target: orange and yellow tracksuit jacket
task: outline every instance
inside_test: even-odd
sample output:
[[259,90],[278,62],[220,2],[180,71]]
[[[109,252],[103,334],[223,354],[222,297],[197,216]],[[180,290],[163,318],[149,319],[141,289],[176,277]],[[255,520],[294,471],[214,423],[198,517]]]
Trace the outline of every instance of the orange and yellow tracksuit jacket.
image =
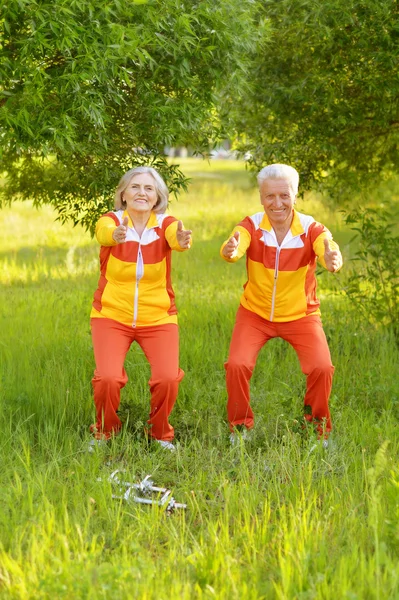
[[333,242],[331,233],[321,224],[317,222],[310,216],[295,211],[290,229],[281,245],[278,245],[275,233],[265,212],[261,212],[246,218],[235,227],[232,236],[237,230],[240,234],[240,241],[236,255],[229,259],[223,256],[222,251],[228,240],[222,244],[221,255],[227,262],[236,262],[246,253],[248,279],[240,301],[242,306],[269,321],[282,322],[297,320],[308,315],[320,315],[319,301],[316,295],[317,284],[315,274],[317,258],[325,268],[324,255],[324,238],[330,239],[330,249],[339,249],[337,244]]
[[[177,311],[171,281],[171,250],[183,251],[177,240],[176,234],[178,220],[169,215],[152,213],[140,239],[126,210],[107,213],[99,219],[96,228],[96,238],[101,245],[100,254],[100,277],[92,307],[91,318],[108,318],[132,327],[154,326],[169,323],[177,323]],[[127,235],[125,243],[117,244],[112,237],[113,230],[122,223],[125,216],[129,218]]]

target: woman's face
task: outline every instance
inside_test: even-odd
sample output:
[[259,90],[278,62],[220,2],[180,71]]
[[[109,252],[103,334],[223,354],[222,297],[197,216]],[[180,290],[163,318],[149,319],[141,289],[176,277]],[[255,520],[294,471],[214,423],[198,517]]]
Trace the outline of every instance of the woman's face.
[[147,173],[141,173],[133,176],[123,194],[123,199],[126,203],[128,212],[139,212],[139,213],[151,211],[157,202],[157,193],[154,180],[151,174]]

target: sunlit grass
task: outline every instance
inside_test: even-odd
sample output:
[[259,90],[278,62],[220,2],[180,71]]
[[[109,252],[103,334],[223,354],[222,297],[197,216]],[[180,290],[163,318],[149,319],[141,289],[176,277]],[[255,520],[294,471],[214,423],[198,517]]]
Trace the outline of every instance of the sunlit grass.
[[[320,277],[323,319],[336,371],[331,401],[334,429],[330,451],[323,452],[312,437],[298,433],[305,385],[294,351],[280,340],[271,341],[261,352],[252,381],[252,403],[256,414],[255,439],[245,446],[230,448],[226,423],[224,369],[234,317],[245,278],[245,264],[228,265],[219,258],[219,246],[239,219],[260,209],[258,194],[243,164],[225,160],[209,164],[188,158],[182,167],[193,180],[188,193],[171,202],[171,211],[195,232],[191,252],[174,256],[173,275],[181,327],[181,367],[186,371],[172,419],[179,448],[174,456],[148,446],[142,434],[149,407],[149,367],[137,345],[129,351],[126,366],[130,381],[122,393],[121,417],[125,423],[122,434],[105,450],[92,455],[85,452],[94,411],[90,383],[94,366],[89,327],[90,306],[98,275],[98,246],[83,229],[58,224],[51,209],[34,210],[28,203],[15,205],[0,212],[0,226],[3,232],[0,260],[0,368],[0,459],[0,598],[20,599],[76,598],[149,599],[268,599],[389,599],[398,597],[399,508],[398,423],[399,411],[398,353],[388,335],[363,323],[342,295],[330,292],[344,283],[345,273]],[[147,508],[113,499],[108,476],[116,468],[126,469],[126,479],[137,482],[149,473],[159,485],[170,486],[177,501],[188,503],[188,511],[167,516],[159,507]],[[343,246],[351,234],[344,229],[339,214],[329,213],[316,197],[299,202],[299,209],[326,223]]]

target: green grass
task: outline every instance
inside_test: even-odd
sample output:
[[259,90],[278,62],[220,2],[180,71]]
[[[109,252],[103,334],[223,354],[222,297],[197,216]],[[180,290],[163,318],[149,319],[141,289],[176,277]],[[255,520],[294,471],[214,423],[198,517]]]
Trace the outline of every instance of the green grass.
[[[123,433],[106,450],[90,455],[85,451],[94,414],[90,383],[94,366],[89,327],[90,302],[97,283],[98,246],[82,229],[58,225],[51,209],[34,210],[27,202],[1,211],[2,248],[0,256],[0,363],[1,367],[0,426],[0,597],[17,599],[78,598],[202,599],[209,598],[270,599],[399,599],[399,435],[398,353],[389,335],[362,322],[340,292],[346,274],[320,276],[323,318],[336,370],[331,405],[334,426],[333,447],[326,452],[314,447],[314,439],[297,433],[305,381],[293,350],[279,339],[269,343],[261,352],[252,382],[252,401],[256,418],[254,441],[234,448],[229,447],[225,410],[224,368],[234,317],[245,278],[245,264],[228,265],[219,258],[219,246],[239,219],[260,209],[257,193],[242,164],[226,161],[209,164],[191,159],[182,162],[184,170],[193,180],[189,193],[172,202],[170,211],[194,231],[194,244],[189,253],[174,256],[174,281],[181,326],[181,366],[186,372],[172,418],[179,447],[174,456],[148,446],[142,434],[149,407],[149,369],[141,350],[134,345],[127,356],[128,383],[122,394]],[[128,480],[137,481],[150,473],[158,485],[170,486],[177,501],[188,503],[187,511],[170,515],[158,507],[149,508],[112,499],[107,476],[116,468],[125,469]],[[329,213],[314,196],[301,202],[298,208],[327,224],[349,257],[351,234],[344,228],[339,214]]]

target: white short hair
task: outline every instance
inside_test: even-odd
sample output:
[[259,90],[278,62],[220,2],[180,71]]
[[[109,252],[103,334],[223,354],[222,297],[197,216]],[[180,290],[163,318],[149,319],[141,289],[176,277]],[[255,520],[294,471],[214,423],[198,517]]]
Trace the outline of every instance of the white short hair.
[[299,179],[299,175],[297,171],[292,167],[288,165],[282,164],[271,164],[261,169],[257,176],[258,185],[261,186],[263,182],[269,179],[283,179],[287,181],[292,190],[295,195],[298,193]]
[[154,168],[142,166],[130,169],[123,175],[117,187],[115,194],[115,209],[119,210],[122,209],[126,209],[126,203],[123,199],[123,192],[125,191],[133,177],[138,174],[149,174],[154,178],[155,188],[157,195],[157,202],[152,210],[156,213],[163,213],[166,209],[168,205],[169,192],[165,182],[159,173]]

